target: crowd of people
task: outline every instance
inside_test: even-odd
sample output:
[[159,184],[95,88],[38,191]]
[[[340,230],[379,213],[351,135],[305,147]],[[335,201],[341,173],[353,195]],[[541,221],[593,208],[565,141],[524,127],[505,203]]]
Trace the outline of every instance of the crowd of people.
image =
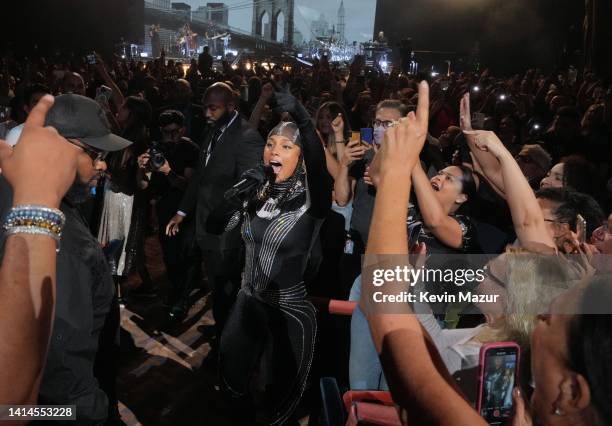
[[[568,424],[603,425],[612,422],[610,358],[612,315],[604,308],[612,288],[608,258],[612,245],[612,80],[589,72],[528,70],[520,75],[496,76],[488,70],[439,76],[402,74],[396,67],[387,75],[358,56],[347,67],[323,58],[309,66],[234,68],[225,63],[217,70],[207,53],[185,65],[162,57],[145,62],[72,56],[18,58],[9,53],[0,59],[0,104],[4,120],[0,125],[0,207],[2,224],[0,391],[0,404],[76,405],[78,424],[120,424],[116,384],[121,306],[143,296],[164,298],[168,324],[183,322],[193,303],[193,290],[204,286],[211,291],[216,334],[210,356],[218,359],[219,384],[232,408],[228,415],[236,424],[296,424],[305,407],[315,425],[322,397],[308,397],[322,375],[332,375],[348,390],[388,390],[398,409],[398,421],[420,424],[486,424],[458,387],[455,375],[478,366],[478,352],[484,344],[509,340],[520,343],[523,367],[514,392],[514,424]],[[372,307],[372,261],[376,256],[409,254],[414,267],[435,268],[443,256],[487,254],[489,275],[474,291],[505,295],[500,306],[405,305],[401,316]],[[156,232],[170,286],[164,289],[149,276],[144,248],[146,236]],[[349,327],[334,327],[314,298],[357,301]],[[559,315],[571,307],[577,312],[594,312],[593,300],[601,303],[600,315]],[[140,277],[140,287],[127,289],[125,280],[134,273]],[[539,316],[528,308],[537,302],[551,308]],[[556,282],[553,294],[542,289]]]

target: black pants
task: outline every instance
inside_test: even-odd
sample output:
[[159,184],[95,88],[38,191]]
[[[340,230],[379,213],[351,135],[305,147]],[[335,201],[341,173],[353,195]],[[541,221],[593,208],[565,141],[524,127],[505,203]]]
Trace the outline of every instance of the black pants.
[[118,408],[117,385],[117,381],[119,365],[120,345],[119,337],[120,327],[120,311],[118,297],[118,281],[115,284],[115,294],[112,300],[109,312],[107,316],[99,337],[99,344],[94,366],[94,375],[98,381],[100,387],[106,394],[108,398],[108,416],[107,425],[113,425],[117,423],[120,418]]
[[219,250],[214,250],[206,249],[202,250],[202,256],[208,280],[209,288],[211,288],[213,293],[213,314],[217,336],[219,338],[224,327],[241,285],[241,277],[244,259],[242,249]]
[[187,305],[191,291],[199,286],[201,281],[201,253],[199,248],[195,242],[193,235],[193,231],[189,226],[185,226],[177,235],[171,237],[166,235],[165,230],[167,225],[167,221],[160,221],[159,232],[159,239],[162,251],[163,258],[169,280],[172,286],[170,296],[170,302]]

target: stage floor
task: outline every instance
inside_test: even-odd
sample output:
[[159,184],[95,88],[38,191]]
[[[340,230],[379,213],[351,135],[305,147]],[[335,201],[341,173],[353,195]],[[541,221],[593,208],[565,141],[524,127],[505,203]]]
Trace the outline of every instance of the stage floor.
[[[210,356],[211,342],[215,339],[214,322],[207,292],[201,289],[194,294],[195,303],[183,323],[168,327],[166,320],[166,309],[163,305],[163,297],[168,290],[169,285],[163,265],[159,244],[156,236],[149,236],[146,242],[147,266],[152,278],[161,287],[157,297],[128,298],[128,306],[121,311],[121,348],[118,390],[122,420],[129,425],[216,425],[223,426],[231,424],[225,416],[228,409],[217,389],[215,356]],[[130,276],[127,286],[136,287],[140,281],[139,276]]]
[[[168,327],[166,321],[166,309],[163,305],[163,297],[168,290],[169,285],[164,268],[158,239],[155,235],[147,237],[145,246],[147,265],[151,277],[160,287],[159,294],[154,297],[128,298],[127,307],[121,310],[121,351],[118,384],[119,409],[123,420],[127,425],[162,426],[202,426],[231,426],[232,422],[228,418],[229,408],[218,389],[216,366],[216,357],[211,352],[211,344],[216,340],[212,315],[211,299],[206,289],[206,279],[202,284],[203,288],[194,292],[193,297],[195,301],[186,319],[180,324]],[[127,282],[128,287],[137,287],[141,280],[136,273]],[[300,423],[305,426],[308,422],[307,416]]]

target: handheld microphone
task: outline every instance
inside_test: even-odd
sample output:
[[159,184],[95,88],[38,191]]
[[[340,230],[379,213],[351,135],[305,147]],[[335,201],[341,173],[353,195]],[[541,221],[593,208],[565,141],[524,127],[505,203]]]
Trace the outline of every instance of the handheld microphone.
[[261,166],[248,170],[242,174],[242,179],[231,188],[224,193],[224,197],[227,201],[236,197],[241,198],[266,181],[274,178],[274,172],[272,168],[273,167],[261,165]]

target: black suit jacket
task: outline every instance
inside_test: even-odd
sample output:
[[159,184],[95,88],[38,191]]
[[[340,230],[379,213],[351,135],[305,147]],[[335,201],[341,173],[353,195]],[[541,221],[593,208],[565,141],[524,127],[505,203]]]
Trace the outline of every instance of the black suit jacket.
[[199,157],[199,165],[195,176],[191,180],[179,208],[183,212],[195,219],[196,236],[198,243],[202,249],[211,250],[221,250],[241,247],[239,228],[220,236],[206,233],[206,221],[210,212],[222,203],[225,191],[237,183],[243,172],[255,166],[262,161],[263,149],[265,142],[256,130],[251,127],[246,120],[239,116],[234,121],[226,130],[216,144],[207,165],[205,165],[206,154],[215,128],[208,129],[205,133],[201,146]]

